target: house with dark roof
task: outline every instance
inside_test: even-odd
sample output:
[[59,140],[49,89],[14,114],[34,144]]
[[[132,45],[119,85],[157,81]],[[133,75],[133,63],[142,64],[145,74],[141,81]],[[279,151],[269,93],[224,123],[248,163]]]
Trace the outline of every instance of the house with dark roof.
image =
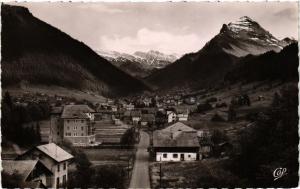
[[189,131],[170,129],[164,130],[157,130],[153,132],[153,142],[152,151],[151,151],[153,156],[156,161],[196,161],[199,157],[199,151],[200,147],[196,131]]
[[133,124],[138,124],[139,123],[141,119],[141,115],[142,115],[140,110],[133,110],[135,111],[131,111],[131,116]]
[[[40,162],[37,160],[21,160],[17,161],[11,160],[3,160],[2,163],[2,178],[6,176],[6,177],[10,177],[13,179],[14,185],[15,185],[21,188],[46,188],[47,182],[46,184],[47,177],[51,177],[53,175],[51,171],[47,168]],[[10,184],[8,183],[2,182],[2,187],[7,188],[12,187],[10,186],[5,184]]]
[[142,114],[141,119],[141,126],[145,126],[152,125],[155,123],[155,115],[153,114]]
[[67,186],[68,176],[68,165],[70,164],[70,160],[73,159],[73,156],[58,146],[54,143],[50,143],[43,145],[37,146],[27,151],[21,155],[17,157],[17,161],[15,162],[18,162],[18,160],[34,160],[38,161],[51,172],[51,175],[47,175],[45,181],[45,186],[48,188],[64,188]]

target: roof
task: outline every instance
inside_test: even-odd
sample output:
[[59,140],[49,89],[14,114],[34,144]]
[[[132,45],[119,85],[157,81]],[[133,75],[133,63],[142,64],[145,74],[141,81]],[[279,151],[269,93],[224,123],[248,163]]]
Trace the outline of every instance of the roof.
[[197,133],[193,131],[184,131],[173,134],[174,133],[158,130],[153,133],[153,147],[200,147],[197,136]]
[[124,112],[124,116],[130,117],[131,113],[131,111],[127,110]]
[[174,132],[183,131],[197,131],[191,127],[188,126],[180,122],[176,122],[176,123],[171,125],[168,127],[167,127],[161,131],[173,132],[174,134]]
[[155,115],[153,114],[142,114],[141,122],[142,121],[147,121],[148,122],[155,121]]
[[19,161],[11,160],[3,160],[2,163],[3,171],[8,174],[10,175],[17,174],[20,176],[23,181],[25,181],[31,172],[32,172],[38,161],[39,160],[17,160]]
[[95,111],[92,109],[87,105],[68,105],[64,106],[64,107],[62,115],[62,118],[83,118],[85,119],[89,117],[85,114],[87,113],[91,113]]
[[136,111],[132,111],[131,114],[132,117],[140,117],[141,115],[141,111],[137,110]]
[[48,144],[42,145],[35,147],[39,150],[47,155],[53,159],[58,162],[61,162],[73,158],[73,156],[64,150],[54,143],[50,143]]
[[52,107],[51,110],[51,114],[61,114],[63,110],[63,107]]

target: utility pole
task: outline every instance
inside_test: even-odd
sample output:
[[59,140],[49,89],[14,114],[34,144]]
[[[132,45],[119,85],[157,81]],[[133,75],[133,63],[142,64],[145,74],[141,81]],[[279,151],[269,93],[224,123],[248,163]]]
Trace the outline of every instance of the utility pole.
[[128,172],[127,170],[128,175],[128,179],[129,179],[130,169],[129,170],[130,166],[130,156],[128,159],[128,169],[127,167]]
[[161,158],[160,156],[160,164],[159,162],[160,168],[159,174],[160,178],[160,188],[162,188],[162,170],[161,163],[162,165]]

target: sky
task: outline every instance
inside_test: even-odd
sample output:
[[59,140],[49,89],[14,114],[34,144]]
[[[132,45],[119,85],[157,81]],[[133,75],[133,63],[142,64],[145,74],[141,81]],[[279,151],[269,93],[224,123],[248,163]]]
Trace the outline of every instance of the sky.
[[164,53],[181,55],[199,50],[213,37],[218,34],[223,24],[236,21],[243,16],[248,16],[257,22],[276,37],[280,39],[287,37],[292,37],[298,40],[298,7],[297,2],[213,2],[159,2],[161,3],[146,2],[100,3],[69,3],[55,2],[57,3],[41,2],[36,3],[30,2],[13,4],[27,7],[33,15],[59,29],[65,32],[74,38],[85,43],[96,51],[115,51],[132,54],[136,51],[142,51],[157,50]]

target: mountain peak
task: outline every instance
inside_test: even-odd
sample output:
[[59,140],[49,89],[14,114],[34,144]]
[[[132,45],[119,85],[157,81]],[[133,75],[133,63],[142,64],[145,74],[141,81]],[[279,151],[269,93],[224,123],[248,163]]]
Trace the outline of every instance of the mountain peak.
[[239,57],[241,56],[245,56],[248,54],[258,55],[272,50],[278,52],[284,48],[287,45],[293,42],[293,40],[286,39],[284,40],[280,40],[276,38],[269,32],[262,27],[254,20],[247,16],[242,16],[237,21],[228,23],[229,24],[223,24],[219,34],[214,37],[204,48],[205,50],[216,51],[224,51],[228,53]]
[[263,30],[259,24],[257,22],[246,16],[242,16],[244,17],[240,17],[239,20],[235,21],[236,22],[231,22],[227,25],[229,30],[235,33],[237,33],[241,31],[248,31],[259,30]]

